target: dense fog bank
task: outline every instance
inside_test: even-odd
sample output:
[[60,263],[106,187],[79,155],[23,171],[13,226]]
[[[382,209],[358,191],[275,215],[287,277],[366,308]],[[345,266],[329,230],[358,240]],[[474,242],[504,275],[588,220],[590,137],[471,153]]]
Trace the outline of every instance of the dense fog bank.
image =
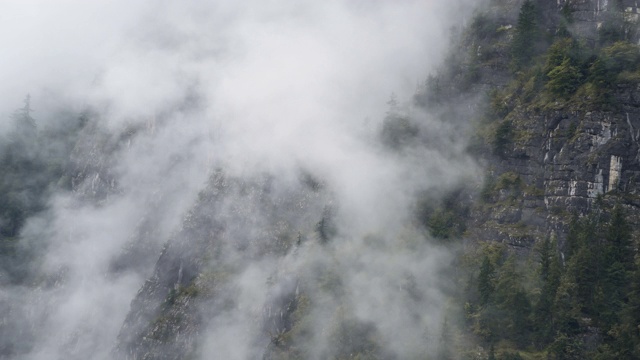
[[[150,2],[13,1],[4,5],[0,37],[8,51],[1,67],[0,107],[3,148],[19,155],[2,160],[14,177],[2,184],[18,203],[36,188],[42,189],[17,233],[4,233],[2,241],[15,241],[28,278],[15,278],[12,266],[0,280],[2,357],[31,359],[132,357],[134,352],[184,340],[169,338],[149,342],[143,336],[173,304],[183,305],[194,318],[194,341],[187,340],[190,357],[239,359],[281,355],[291,351],[306,358],[349,357],[349,352],[404,359],[428,353],[438,346],[431,339],[442,329],[445,280],[441,276],[451,257],[450,250],[434,244],[415,218],[418,197],[432,199],[478,177],[478,167],[465,153],[466,119],[441,119],[440,114],[413,104],[412,97],[445,54],[451,26],[460,26],[472,10],[462,2],[440,1],[315,1],[183,2]],[[308,308],[289,324],[269,329],[264,313],[294,295],[299,310],[303,293]],[[199,289],[194,305],[166,300],[192,285]],[[273,338],[288,333],[298,325],[305,331],[291,335],[294,350],[278,348]],[[31,187],[18,186],[37,173],[45,178]],[[135,324],[137,306],[152,309]]]

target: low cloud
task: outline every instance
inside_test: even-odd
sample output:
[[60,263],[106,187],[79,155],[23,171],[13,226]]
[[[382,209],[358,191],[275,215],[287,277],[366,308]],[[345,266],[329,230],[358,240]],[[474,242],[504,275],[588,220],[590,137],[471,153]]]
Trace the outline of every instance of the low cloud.
[[[181,239],[188,215],[203,195],[215,188],[208,184],[219,170],[228,178],[252,183],[268,177],[273,189],[254,199],[241,191],[231,192],[216,210],[229,231],[221,240],[224,262],[235,263],[227,285],[233,306],[229,311],[222,307],[204,328],[198,353],[204,358],[250,359],[263,350],[270,340],[256,318],[280,293],[303,292],[313,299],[310,333],[302,342],[312,358],[323,358],[343,319],[353,319],[356,328],[379,339],[384,353],[406,358],[425,351],[425,334],[441,327],[444,296],[440,289],[439,270],[449,262],[450,252],[433,244],[413,220],[416,195],[423,192],[443,193],[477,175],[477,167],[464,153],[464,128],[445,123],[429,111],[407,107],[424,138],[448,138],[452,141],[418,141],[397,152],[382,146],[378,138],[391,92],[409,103],[418,83],[439,65],[446,51],[449,26],[458,25],[470,10],[463,1],[280,1],[217,2],[187,1],[85,2],[86,1],[10,1],[0,16],[0,40],[9,51],[0,64],[1,131],[10,129],[10,115],[28,92],[32,95],[33,115],[42,128],[63,120],[58,109],[63,108],[76,115],[85,110],[90,119],[73,151],[76,175],[75,191],[53,194],[48,211],[29,220],[22,237],[47,250],[38,271],[54,283],[44,286],[2,288],[2,304],[9,304],[17,315],[30,313],[27,325],[30,338],[23,358],[111,358],[132,300],[152,271],[164,245]],[[276,218],[297,227],[305,239],[293,250],[276,256],[260,254],[263,244],[236,247],[240,237],[268,238],[255,233],[262,228],[272,228]],[[335,232],[331,241],[322,245],[314,227],[329,211]],[[282,205],[297,196],[309,203],[298,210]],[[342,295],[336,296],[325,284],[334,277]],[[322,184],[318,192],[308,190],[308,177]],[[276,214],[268,214],[260,201],[270,202]]]

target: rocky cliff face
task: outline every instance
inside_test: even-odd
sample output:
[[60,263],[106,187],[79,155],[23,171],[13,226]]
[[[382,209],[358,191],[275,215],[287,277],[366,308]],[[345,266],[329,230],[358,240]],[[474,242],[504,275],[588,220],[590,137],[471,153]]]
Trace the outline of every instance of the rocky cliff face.
[[638,154],[637,128],[640,124],[639,104],[635,99],[639,94],[637,88],[620,89],[618,96],[624,108],[616,112],[583,110],[538,112],[519,108],[509,115],[513,140],[504,150],[503,155],[489,162],[490,184],[495,191],[490,197],[488,204],[476,213],[476,220],[471,227],[477,239],[494,239],[518,247],[529,247],[548,236],[557,235],[561,240],[566,234],[566,225],[570,214],[586,214],[598,198],[613,203],[622,201],[636,226],[640,224],[638,216],[638,187],[637,180],[640,169]]
[[[290,184],[288,189],[281,188],[274,178],[267,176],[254,180],[228,178],[220,171],[212,174],[207,186],[199,195],[197,203],[184,218],[180,229],[165,246],[155,267],[154,273],[145,283],[131,304],[131,309],[119,336],[118,356],[128,359],[165,359],[188,358],[195,355],[209,327],[232,327],[225,318],[226,313],[233,312],[243,305],[237,294],[239,290],[231,280],[241,275],[249,263],[259,263],[273,257],[285,257],[307,242],[321,243],[327,240],[331,231],[329,214],[325,207],[328,201],[320,185],[310,178],[303,176],[300,184]],[[280,336],[291,330],[294,321],[292,315],[297,310],[303,294],[297,274],[292,273],[272,279],[274,297],[266,302],[263,309],[250,309],[260,317],[253,320],[252,342],[257,350],[243,349],[252,358],[268,356],[269,347],[277,343]]]
[[[487,178],[478,196],[471,200],[472,213],[467,227],[469,238],[475,241],[496,240],[525,251],[546,237],[556,236],[561,240],[566,236],[568,220],[572,214],[586,215],[598,198],[610,204],[622,202],[630,215],[635,227],[639,224],[637,179],[640,168],[638,153],[638,127],[640,123],[640,89],[636,83],[619,83],[611,90],[610,101],[615,107],[597,105],[589,94],[577,95],[571,102],[558,95],[546,97],[542,105],[535,98],[536,94],[523,95],[537,81],[545,81],[543,70],[532,70],[543,74],[513,73],[509,50],[516,33],[518,12],[521,2],[493,1],[475,17],[448,67],[457,71],[452,73],[444,72],[426,83],[424,92],[416,95],[417,102],[438,107],[447,96],[461,102],[466,98],[458,92],[475,94],[498,92],[491,101],[494,110],[476,125],[479,144],[471,146],[486,166]],[[602,37],[606,26],[622,31],[627,38],[636,39],[637,8],[634,2],[613,3],[602,1],[551,1],[537,3],[537,24],[546,35],[553,38],[562,26],[587,47],[595,47]],[[531,75],[528,85],[513,85],[525,81]],[[476,112],[482,112],[483,104],[479,101]],[[547,91],[539,86],[538,92]]]
[[[332,243],[337,234],[333,194],[318,180],[302,171],[291,180],[267,174],[245,178],[226,175],[224,169],[211,172],[197,196],[181,191],[181,154],[171,154],[156,175],[137,174],[135,181],[146,181],[131,198],[140,204],[128,238],[99,274],[108,280],[115,274],[131,272],[146,279],[131,303],[110,356],[127,359],[188,359],[216,353],[220,358],[350,358],[354,355],[373,358],[410,358],[442,346],[444,336],[432,330],[443,322],[429,306],[444,303],[440,289],[449,287],[427,275],[443,269],[430,263],[447,262],[451,253],[437,247],[425,246],[427,229],[415,224],[403,224],[401,231],[390,230],[391,235],[367,234]],[[504,110],[474,124],[478,139],[470,146],[476,160],[484,165],[487,180],[471,182],[452,195],[462,218],[442,236],[464,238],[468,244],[495,242],[506,243],[513,252],[526,255],[544,238],[557,237],[562,248],[572,214],[585,215],[600,202],[623,205],[635,230],[640,226],[640,84],[636,81],[615,84],[610,99],[614,107],[595,106],[586,94],[582,103],[557,97],[539,105],[520,96],[526,86],[512,86],[513,82],[525,83],[529,75],[512,71],[509,48],[515,36],[518,13],[522,1],[496,1],[470,25],[472,36],[461,35],[458,51],[441,75],[431,78],[415,95],[415,108],[406,111],[394,102],[382,127],[379,156],[424,163],[441,149],[462,142],[467,124],[495,99]],[[128,158],[132,138],[136,138],[135,162],[148,151],[145,136],[152,128],[131,128],[115,135],[103,130],[94,119],[83,125],[64,175],[72,187],[71,200],[80,210],[92,211],[118,201],[118,195],[131,189],[119,173],[118,162]],[[539,24],[550,38],[562,18],[569,32],[593,47],[610,17],[622,16],[624,26],[619,28],[630,40],[637,38],[632,26],[637,20],[636,2],[619,2],[614,12],[611,1],[597,0],[573,1],[539,1]],[[75,345],[86,341],[76,328],[62,340],[65,358],[81,358]],[[467,155],[453,152],[427,171],[442,172],[469,164],[459,160]],[[38,342],[36,324],[48,314],[38,314],[30,321],[29,337]],[[4,324],[15,324],[28,307],[12,310]],[[424,125],[433,119],[420,115],[426,107],[442,122]],[[66,276],[62,267],[55,283],[84,274]],[[2,350],[11,355],[15,334]],[[34,301],[46,309],[49,304],[40,294]],[[350,226],[349,220],[342,219],[342,230]],[[395,217],[395,208],[383,213]],[[429,229],[434,224],[419,218]],[[174,204],[182,204],[175,211],[169,208]],[[377,292],[377,288],[393,289],[387,292]],[[496,90],[500,96],[485,96]],[[387,206],[382,200],[373,206]]]
[[[500,121],[484,125],[493,133],[502,131],[501,138],[482,144],[479,158],[486,166],[487,178],[482,188],[463,192],[471,209],[466,220],[465,238],[472,242],[491,241],[506,243],[516,252],[529,253],[536,243],[555,235],[563,243],[571,214],[587,214],[598,201],[623,204],[634,227],[640,226],[640,189],[636,183],[640,172],[640,86],[622,84],[614,89],[616,108],[607,110],[591,106],[558,105],[542,108],[514,100]],[[320,245],[331,238],[330,200],[316,182],[308,179],[292,187],[298,190],[275,194],[269,176],[250,182],[227,178],[220,172],[213,175],[197,203],[183,220],[181,228],[166,244],[151,276],[137,294],[120,334],[117,355],[129,359],[163,359],[196,357],[208,327],[228,325],[225,311],[242,307],[227,279],[239,276],[246,261],[258,262],[269,256],[287,257],[307,241]],[[274,281],[274,295],[256,314],[250,357],[277,358],[298,353],[291,337],[306,338],[302,313],[309,310],[308,279],[290,274]],[[482,92],[493,89],[507,89],[514,76],[510,75],[507,45],[513,37],[519,2],[498,2],[489,12],[494,32],[464,44],[466,60],[458,60],[463,71],[451,75],[453,83],[469,86],[468,92]],[[559,20],[562,6],[567,6],[573,17],[570,30],[589,42],[596,41],[598,30],[610,10],[606,1],[542,2],[542,21],[551,24]],[[370,340],[378,335],[366,322],[353,325],[354,339],[343,334],[350,344],[336,343],[336,349],[387,356]],[[415,96],[419,105],[447,108],[442,99],[449,90],[436,79]],[[416,130],[400,134],[394,146],[401,148],[419,136],[419,127],[403,117],[404,127]],[[634,4],[622,9],[625,18],[633,20],[637,11]],[[471,109],[480,110],[482,101],[465,101]],[[409,280],[405,285],[411,295],[412,286]],[[256,219],[254,214],[265,214],[264,218]],[[410,296],[420,297],[419,291]]]

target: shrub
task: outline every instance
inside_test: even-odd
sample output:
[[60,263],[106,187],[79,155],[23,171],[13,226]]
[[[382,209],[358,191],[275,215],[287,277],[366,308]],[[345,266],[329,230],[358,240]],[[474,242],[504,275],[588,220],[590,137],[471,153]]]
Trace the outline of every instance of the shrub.
[[507,146],[512,140],[512,126],[511,121],[505,120],[498,126],[495,132],[493,144],[494,153],[499,156],[504,156]]
[[572,65],[569,58],[565,57],[561,65],[557,66],[550,71],[547,75],[549,79],[546,85],[546,89],[552,94],[566,99],[574,93],[581,84],[582,79],[582,75],[577,67]]

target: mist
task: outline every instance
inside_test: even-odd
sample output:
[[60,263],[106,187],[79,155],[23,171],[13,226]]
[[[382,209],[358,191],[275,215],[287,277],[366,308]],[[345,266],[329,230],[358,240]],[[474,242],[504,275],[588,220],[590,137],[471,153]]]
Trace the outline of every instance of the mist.
[[[173,283],[152,294],[149,284],[161,284],[169,273],[176,277],[174,290],[197,284],[201,295],[185,307],[200,319],[192,340],[167,340],[166,358],[173,343],[188,342],[192,358],[251,359],[279,352],[273,340],[289,326],[275,324],[271,312],[303,296],[310,303],[304,314],[304,332],[291,341],[302,357],[316,359],[345,356],[340,349],[341,337],[360,332],[375,348],[364,349],[385,358],[418,358],[438,347],[431,340],[442,327],[446,280],[441,273],[452,257],[452,250],[435,244],[415,220],[416,197],[427,192],[434,198],[478,177],[479,167],[465,153],[465,118],[446,123],[434,112],[411,105],[418,85],[441,63],[447,51],[450,27],[460,26],[473,9],[465,1],[281,1],[122,1],[94,2],[68,1],[5,1],[0,12],[0,42],[5,50],[0,63],[0,132],[9,133],[15,121],[12,117],[28,93],[40,134],[71,118],[85,117],[69,154],[70,191],[51,191],[45,209],[27,220],[20,234],[21,246],[38,248],[39,261],[29,270],[39,278],[26,284],[1,283],[0,296],[5,322],[11,325],[8,358],[35,359],[133,358],[140,348],[156,346],[139,337],[156,315],[136,315],[137,308],[160,309]],[[421,137],[395,150],[380,142],[380,130],[391,111],[387,102],[394,93],[404,114],[418,126]],[[51,148],[61,139],[42,139]],[[146,303],[145,293],[160,297]],[[177,263],[179,271],[162,266]]]

